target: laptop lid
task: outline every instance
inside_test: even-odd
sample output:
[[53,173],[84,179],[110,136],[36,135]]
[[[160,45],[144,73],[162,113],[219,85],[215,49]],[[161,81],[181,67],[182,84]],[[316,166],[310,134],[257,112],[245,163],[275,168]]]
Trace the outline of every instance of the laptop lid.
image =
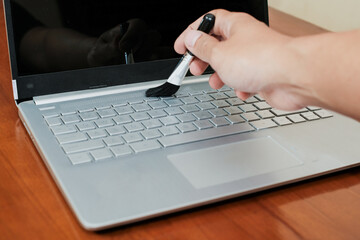
[[137,83],[168,78],[180,58],[173,49],[173,44],[178,35],[193,21],[205,13],[213,9],[222,8],[234,11],[241,11],[249,13],[258,19],[268,24],[267,0],[194,1],[188,2],[180,1],[132,1],[128,2],[118,1],[78,0],[36,0],[32,1],[20,0],[4,0],[4,7],[5,11],[15,100],[19,102],[38,96],[65,92],[98,88],[126,84]]

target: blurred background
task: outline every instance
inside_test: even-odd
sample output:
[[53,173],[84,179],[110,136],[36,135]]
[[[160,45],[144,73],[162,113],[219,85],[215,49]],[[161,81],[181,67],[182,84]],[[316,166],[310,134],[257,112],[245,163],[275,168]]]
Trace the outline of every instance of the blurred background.
[[333,31],[343,31],[355,29],[360,29],[360,0],[268,0],[269,6],[297,17],[317,25],[328,30]]

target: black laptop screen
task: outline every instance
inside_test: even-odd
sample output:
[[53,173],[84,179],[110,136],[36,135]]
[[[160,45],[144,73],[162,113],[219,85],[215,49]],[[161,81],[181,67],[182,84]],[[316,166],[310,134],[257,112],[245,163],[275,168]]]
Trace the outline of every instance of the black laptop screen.
[[[26,95],[46,94],[63,91],[86,89],[87,88],[160,79],[170,73],[179,56],[173,49],[174,41],[189,24],[203,14],[213,9],[222,8],[234,11],[241,11],[249,13],[258,19],[267,23],[267,5],[266,0],[230,0],[164,1],[133,0],[129,1],[109,0],[11,0],[5,3],[5,8],[8,13],[11,8],[11,14],[7,14],[8,22],[10,19],[10,37],[13,37],[10,47],[12,60],[13,78],[17,77],[19,82],[21,78],[32,83],[20,87],[19,91],[31,91],[23,97],[32,97]],[[49,89],[45,79],[42,86],[35,86],[45,75],[53,79],[54,83],[65,89]],[[104,76],[104,81],[98,80],[100,76]],[[92,79],[92,75],[97,75],[97,79]],[[109,75],[112,69],[114,77]],[[72,75],[74,79],[66,79]],[[130,73],[123,76],[123,72]],[[121,76],[120,80],[114,76]]]

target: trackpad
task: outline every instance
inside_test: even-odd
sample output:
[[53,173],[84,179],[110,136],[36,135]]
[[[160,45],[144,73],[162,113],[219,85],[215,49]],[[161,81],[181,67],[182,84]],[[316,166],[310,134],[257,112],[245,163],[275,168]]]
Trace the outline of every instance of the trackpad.
[[294,167],[303,163],[270,137],[254,139],[219,146],[215,147],[196,150],[179,154],[169,155],[168,158],[175,166],[188,180],[195,188],[203,188],[216,185],[238,180],[276,171],[287,168]]

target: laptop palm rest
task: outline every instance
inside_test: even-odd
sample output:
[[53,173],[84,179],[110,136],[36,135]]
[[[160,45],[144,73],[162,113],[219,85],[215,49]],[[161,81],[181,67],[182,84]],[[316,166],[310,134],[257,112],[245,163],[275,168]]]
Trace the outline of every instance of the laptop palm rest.
[[168,158],[172,163],[191,184],[198,189],[213,186],[251,177],[258,175],[274,172],[304,164],[292,154],[284,148],[277,142],[270,137],[264,137],[255,139],[248,140],[187,152],[179,154],[169,155]]

